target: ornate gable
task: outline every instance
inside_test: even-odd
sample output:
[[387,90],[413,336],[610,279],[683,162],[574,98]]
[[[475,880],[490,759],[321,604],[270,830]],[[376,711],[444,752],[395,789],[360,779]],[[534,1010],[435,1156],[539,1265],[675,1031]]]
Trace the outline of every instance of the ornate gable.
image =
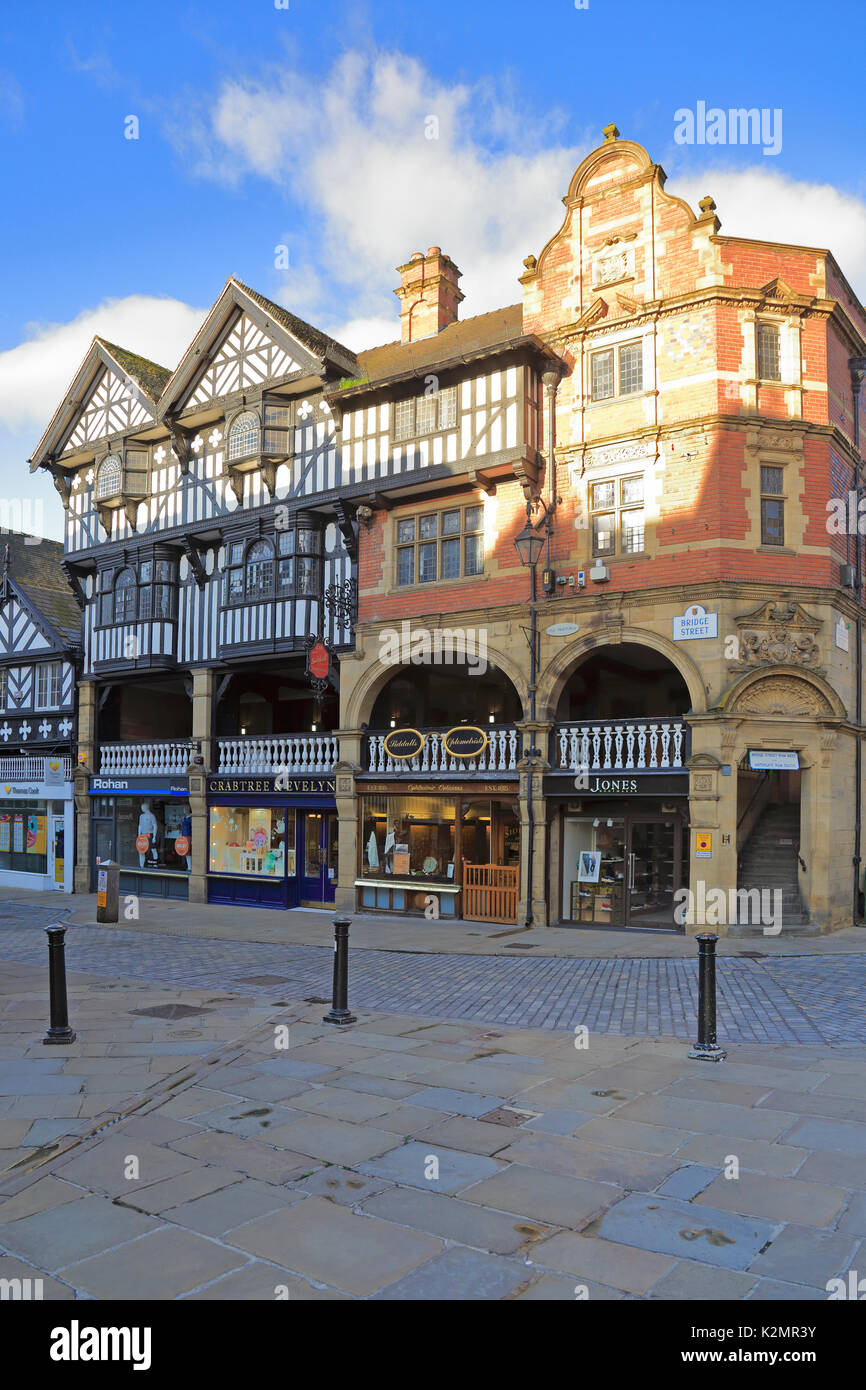
[[260,387],[269,380],[286,376],[304,369],[310,363],[306,355],[294,354],[271,337],[245,313],[239,311],[229,325],[212,359],[198,377],[192,390],[183,404],[199,406],[235,393],[247,391]]
[[96,445],[98,441],[139,428],[153,421],[154,412],[144,404],[141,398],[134,395],[128,382],[105,367],[97,377],[81,411],[72,425],[61,454],[71,454]]

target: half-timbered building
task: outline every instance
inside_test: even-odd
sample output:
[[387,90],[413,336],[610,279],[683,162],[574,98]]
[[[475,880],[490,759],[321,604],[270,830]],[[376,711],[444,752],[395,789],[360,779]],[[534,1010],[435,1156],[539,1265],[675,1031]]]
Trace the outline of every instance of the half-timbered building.
[[[863,544],[830,514],[860,488],[866,313],[829,251],[722,236],[712,198],[695,211],[665,190],[665,175],[644,150],[610,127],[570,180],[562,225],[524,266],[521,303],[461,321],[460,271],[437,245],[398,267],[399,340],[356,354],[232,277],[174,372],[96,338],[31,460],[51,472],[66,509],[65,566],[84,613],[84,656],[79,698],[78,887],[89,888],[97,859],[118,859],[127,891],[277,907],[332,902],[351,910],[512,923],[699,929],[707,895],[772,890],[771,928],[830,929],[861,912]],[[725,932],[730,920],[715,898],[713,926]]]
[[63,546],[38,536],[6,533],[0,535],[0,836],[0,885],[73,891],[74,821],[72,766],[75,751],[76,673],[81,657],[81,616],[62,569]]

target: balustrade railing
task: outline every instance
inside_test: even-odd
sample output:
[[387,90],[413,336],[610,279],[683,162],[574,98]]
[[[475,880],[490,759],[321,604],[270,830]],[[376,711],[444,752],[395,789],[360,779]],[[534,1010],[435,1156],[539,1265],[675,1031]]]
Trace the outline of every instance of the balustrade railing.
[[425,735],[424,747],[412,758],[397,758],[390,755],[384,745],[389,731],[369,733],[367,739],[368,753],[367,757],[368,771],[376,773],[454,774],[472,775],[480,773],[515,773],[521,753],[521,736],[514,726],[491,726],[483,731],[489,736],[487,746],[476,758],[457,757],[447,751],[443,742],[448,729],[422,731]]
[[185,774],[195,751],[192,741],[180,741],[130,742],[101,744],[99,750],[100,761],[99,770],[100,775],[149,776],[168,774]]
[[326,774],[332,771],[339,758],[338,740],[336,734],[322,733],[297,735],[249,736],[218,740],[218,770],[220,774],[277,774],[283,771],[292,774]]
[[[63,756],[58,758],[41,756],[9,756],[0,758],[0,780],[24,779],[31,781],[44,782],[49,776],[48,763],[60,763],[60,780],[67,781],[71,780],[72,766],[71,756]],[[58,776],[52,769],[53,777]]]
[[688,730],[682,718],[637,719],[589,721],[561,725],[552,732],[553,764],[560,771],[579,772],[583,767],[589,771],[672,770],[681,769],[687,756]]

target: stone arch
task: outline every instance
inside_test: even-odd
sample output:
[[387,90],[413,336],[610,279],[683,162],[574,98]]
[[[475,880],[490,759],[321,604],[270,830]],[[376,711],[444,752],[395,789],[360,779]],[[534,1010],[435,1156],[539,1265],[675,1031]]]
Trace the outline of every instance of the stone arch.
[[[346,728],[358,728],[369,722],[377,696],[392,678],[401,671],[413,669],[411,665],[386,665],[372,659],[366,666],[351,692],[342,713],[341,721]],[[516,692],[526,719],[529,698],[528,685],[526,678],[514,661],[499,650],[488,646],[485,655],[488,665],[495,668],[507,677]],[[527,650],[527,665],[529,655]]]
[[539,719],[554,719],[561,694],[570,675],[585,658],[598,649],[629,643],[651,647],[666,658],[679,673],[685,683],[692,702],[691,713],[704,713],[707,707],[706,691],[699,669],[693,659],[671,641],[649,630],[622,626],[613,639],[608,633],[589,634],[564,646],[541,671],[537,691],[537,710]]
[[790,716],[820,718],[835,717],[844,718],[848,715],[838,695],[826,680],[814,673],[795,667],[778,667],[749,672],[737,681],[728,691],[720,703],[720,708],[729,714],[760,716]]

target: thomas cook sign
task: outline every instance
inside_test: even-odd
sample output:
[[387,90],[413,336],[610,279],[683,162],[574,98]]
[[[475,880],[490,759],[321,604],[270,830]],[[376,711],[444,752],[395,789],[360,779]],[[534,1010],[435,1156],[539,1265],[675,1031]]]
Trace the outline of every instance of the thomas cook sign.
[[384,747],[386,753],[391,759],[406,760],[414,758],[423,750],[426,736],[417,730],[409,728],[393,729],[385,736]]
[[476,726],[462,725],[449,730],[444,736],[443,745],[445,753],[450,756],[458,758],[477,758],[488,746],[488,737],[484,730]]

